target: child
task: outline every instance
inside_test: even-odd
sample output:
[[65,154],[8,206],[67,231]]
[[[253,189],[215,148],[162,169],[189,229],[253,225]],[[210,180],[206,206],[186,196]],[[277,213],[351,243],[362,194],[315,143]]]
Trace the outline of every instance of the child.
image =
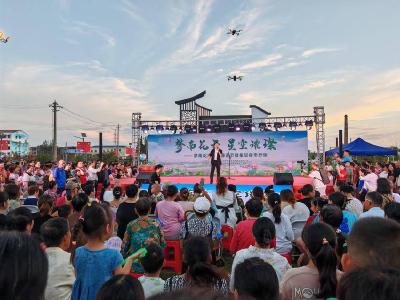
[[381,218],[365,218],[356,222],[349,236],[348,243],[348,252],[342,255],[342,263],[344,271],[346,272],[358,267],[373,266],[379,265],[400,268],[400,256],[398,255],[400,252],[400,224],[399,224],[392,220]]
[[74,284],[71,300],[93,300],[103,284],[114,275],[123,274],[128,274],[133,261],[137,257],[132,257],[128,258],[127,263],[122,267],[123,260],[122,256],[117,250],[105,248],[104,242],[109,238],[113,230],[112,221],[109,217],[110,214],[105,210],[108,209],[94,202],[89,204],[84,208],[82,216],[79,221],[75,226],[79,227],[83,232],[88,242],[83,246],[76,249],[75,253],[74,264],[76,271],[76,280]]
[[231,254],[235,254],[239,251],[255,245],[255,241],[254,237],[252,233],[252,229],[254,224],[261,214],[263,208],[263,204],[261,200],[254,198],[246,202],[245,206],[246,210],[246,220],[242,221],[238,223],[234,232],[230,247]]
[[47,286],[45,292],[45,299],[52,299],[67,300],[71,299],[72,287],[75,280],[75,276],[74,269],[70,262],[70,253],[65,251],[69,249],[71,235],[68,224],[68,222],[65,218],[57,217],[59,218],[54,218],[47,221],[41,226],[40,231],[41,236],[44,242],[47,247],[45,251],[46,252],[49,264],[48,279]]
[[101,288],[99,292],[96,297],[96,300],[123,300],[127,299],[132,300],[144,300],[144,294],[143,289],[141,285],[137,279],[127,275],[118,275],[113,277],[104,284]]
[[20,300],[24,299],[35,300],[43,300],[47,280],[48,264],[46,256],[39,245],[38,240],[27,234],[14,231],[5,232],[0,232],[0,264],[1,268],[0,277],[0,298],[3,300]]
[[374,267],[358,268],[353,271],[348,273],[341,279],[338,289],[338,298],[341,300],[353,300],[351,299],[365,300],[398,299],[398,289],[400,285],[400,270],[395,268],[376,266]]
[[309,225],[303,229],[302,238],[310,258],[308,265],[290,270],[285,274],[280,286],[281,300],[311,298],[325,298],[335,297],[337,284],[342,274],[337,268],[338,260],[335,249],[336,247],[336,236],[334,231],[329,225],[321,223]]
[[278,278],[274,269],[270,264],[257,257],[247,259],[238,265],[235,270],[235,279],[233,299],[235,300],[246,299],[263,300],[261,299],[277,300],[279,296],[279,285]]
[[142,285],[144,290],[144,294],[146,299],[158,294],[163,293],[165,281],[160,278],[160,274],[163,264],[164,260],[164,256],[162,248],[158,244],[152,243],[146,247],[147,251],[146,255],[139,260],[145,272],[143,276],[138,279]]
[[338,165],[337,168],[336,183],[337,187],[339,187],[345,184],[347,176],[346,168],[344,164],[342,163]]
[[286,258],[276,252],[273,247],[273,244],[275,240],[275,225],[269,218],[263,217],[257,219],[252,227],[252,231],[255,241],[255,246],[250,246],[249,248],[240,250],[236,254],[232,265],[232,269],[230,283],[231,290],[233,291],[236,279],[235,270],[237,266],[248,258],[257,257],[272,265],[279,281],[281,281],[286,272],[291,268]]
[[271,193],[268,197],[269,210],[261,215],[264,217],[266,217],[272,220],[275,226],[276,230],[276,252],[286,257],[289,261],[291,258],[292,243],[294,240],[294,235],[293,231],[292,226],[289,219],[286,215],[282,213],[281,208],[281,202],[280,195],[276,193]]
[[306,225],[308,225],[312,223],[316,223],[319,219],[320,213],[323,207],[329,203],[324,199],[319,197],[311,200],[311,209],[312,213],[310,216],[307,220]]
[[34,218],[32,212],[26,207],[22,206],[14,210],[9,214],[8,215],[8,224],[7,228],[10,230],[15,230],[20,232],[24,232],[28,234],[31,234],[34,223]]

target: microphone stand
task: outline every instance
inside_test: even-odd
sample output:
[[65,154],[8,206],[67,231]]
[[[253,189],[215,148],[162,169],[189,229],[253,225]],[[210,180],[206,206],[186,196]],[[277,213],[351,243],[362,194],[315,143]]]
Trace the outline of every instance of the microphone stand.
[[231,179],[231,155],[228,151],[228,179]]

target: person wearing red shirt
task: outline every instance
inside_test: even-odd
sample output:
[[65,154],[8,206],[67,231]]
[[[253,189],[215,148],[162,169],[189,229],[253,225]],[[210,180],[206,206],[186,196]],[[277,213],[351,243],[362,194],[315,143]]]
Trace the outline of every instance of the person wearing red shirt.
[[76,168],[76,174],[79,178],[80,182],[81,185],[85,185],[87,181],[87,172],[84,166],[83,162],[79,161]]
[[344,164],[340,164],[337,168],[337,173],[338,171],[337,178],[337,186],[341,186],[341,185],[345,184],[347,176],[347,174],[346,169]]
[[263,205],[261,201],[253,198],[247,202],[245,206],[246,210],[246,215],[247,219],[238,223],[235,229],[231,243],[230,248],[231,253],[234,254],[239,250],[246,249],[250,247],[255,245],[255,241],[254,237],[252,233],[252,229],[255,222],[260,216],[263,209]]

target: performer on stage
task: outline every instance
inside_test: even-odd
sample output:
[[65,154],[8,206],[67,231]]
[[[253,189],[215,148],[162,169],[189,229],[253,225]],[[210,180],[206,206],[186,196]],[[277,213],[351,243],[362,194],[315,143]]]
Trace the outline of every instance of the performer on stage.
[[161,184],[161,180],[160,175],[163,170],[163,166],[164,165],[158,164],[155,166],[155,170],[152,174],[150,180],[150,185],[151,185],[155,183],[157,184]]
[[208,158],[211,162],[211,166],[210,181],[211,185],[213,182],[214,172],[216,168],[217,170],[217,177],[219,180],[220,176],[220,172],[221,162],[222,150],[220,149],[220,145],[218,142],[214,144],[214,148],[213,148],[208,156]]

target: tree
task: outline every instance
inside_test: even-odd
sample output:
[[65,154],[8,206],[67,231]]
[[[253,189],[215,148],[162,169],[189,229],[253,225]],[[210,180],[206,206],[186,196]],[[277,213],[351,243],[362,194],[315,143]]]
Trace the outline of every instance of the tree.
[[36,159],[42,163],[46,163],[47,162],[52,161],[52,144],[46,140],[42,142],[42,144],[36,147]]

